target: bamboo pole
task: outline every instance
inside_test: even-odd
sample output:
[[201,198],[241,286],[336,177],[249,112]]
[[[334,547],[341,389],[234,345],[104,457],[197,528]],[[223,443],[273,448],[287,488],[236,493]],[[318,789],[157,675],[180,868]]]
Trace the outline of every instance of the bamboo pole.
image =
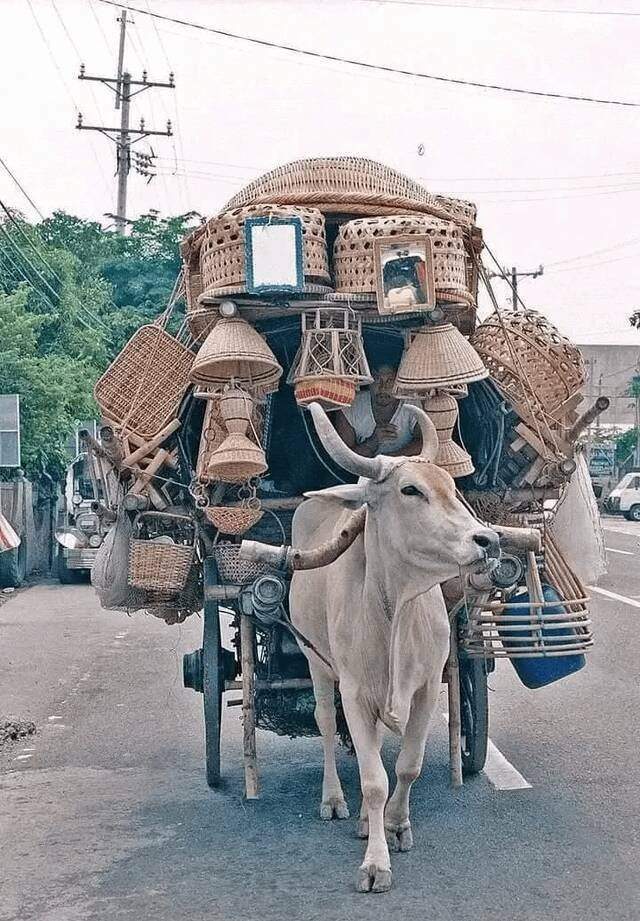
[[241,649],[242,683],[243,748],[243,752],[245,779],[245,793],[247,799],[255,799],[259,797],[259,790],[256,749],[255,698],[255,668],[254,651],[255,629],[253,623],[245,616],[241,616]]
[[165,462],[168,452],[164,449],[159,449],[153,459],[144,470],[136,474],[136,482],[130,491],[135,495],[142,493],[154,476],[159,470]]
[[447,667],[447,678],[449,721],[450,784],[452,788],[457,788],[463,785],[462,768],[461,735],[461,714],[459,668],[457,641],[457,623],[454,618],[450,632],[450,649]]
[[123,466],[130,466],[137,463],[155,448],[160,446],[168,437],[179,429],[181,425],[180,420],[174,419],[171,423],[167,424],[158,434],[148,441],[145,442],[132,453],[123,458]]

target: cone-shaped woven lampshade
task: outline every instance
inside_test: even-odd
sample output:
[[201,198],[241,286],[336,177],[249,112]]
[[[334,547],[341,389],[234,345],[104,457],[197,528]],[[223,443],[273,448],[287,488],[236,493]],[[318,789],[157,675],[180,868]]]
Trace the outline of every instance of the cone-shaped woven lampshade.
[[253,477],[262,475],[267,469],[267,465],[264,451],[250,440],[246,435],[238,433],[232,433],[224,440],[220,446],[212,455],[207,470],[208,476],[215,480],[231,483],[242,483]]
[[468,475],[474,472],[474,466],[469,454],[452,439],[452,432],[458,418],[458,406],[456,400],[452,395],[445,393],[438,393],[425,402],[425,410],[432,420],[436,428],[439,444],[435,462],[439,466],[448,471],[454,478]]
[[283,372],[275,356],[262,336],[245,320],[240,317],[221,318],[209,334],[197,355],[193,364],[190,377],[193,382],[208,385],[223,385],[232,380],[243,387],[263,389],[270,386],[277,390],[277,381]]
[[437,326],[425,326],[417,331],[404,353],[397,374],[395,388],[397,395],[422,393],[428,390],[476,381],[488,377],[488,371],[477,353],[456,327],[450,323]]

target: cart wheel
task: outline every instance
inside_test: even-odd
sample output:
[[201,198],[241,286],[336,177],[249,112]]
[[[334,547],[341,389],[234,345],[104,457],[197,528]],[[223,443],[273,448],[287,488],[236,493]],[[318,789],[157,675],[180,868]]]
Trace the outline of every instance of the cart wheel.
[[204,578],[205,592],[202,658],[202,680],[204,700],[205,750],[207,783],[211,787],[217,787],[220,782],[220,740],[222,713],[222,693],[224,689],[224,661],[220,633],[219,605],[217,601],[206,600],[206,588],[218,583],[217,567],[214,559],[208,557],[204,562]]
[[488,739],[488,694],[486,669],[484,660],[480,658],[460,658],[461,732],[462,764],[463,775],[478,774],[483,768],[486,760]]

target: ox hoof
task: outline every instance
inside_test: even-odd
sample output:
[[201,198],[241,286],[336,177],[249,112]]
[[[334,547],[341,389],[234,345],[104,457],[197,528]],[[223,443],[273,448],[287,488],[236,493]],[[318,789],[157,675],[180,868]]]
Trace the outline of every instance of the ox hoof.
[[359,868],[356,884],[356,888],[358,892],[386,892],[391,889],[392,881],[392,873],[390,869],[382,869],[373,864],[364,865]]
[[343,798],[334,797],[322,802],[320,808],[320,819],[327,821],[334,818],[339,819],[348,819],[350,816],[347,804]]
[[356,828],[356,836],[360,839],[367,839],[369,836],[369,822],[368,818],[358,820]]
[[385,825],[385,832],[388,845],[390,850],[394,852],[404,852],[410,850],[413,846],[413,840],[410,822],[407,821],[398,825],[393,825],[389,824]]

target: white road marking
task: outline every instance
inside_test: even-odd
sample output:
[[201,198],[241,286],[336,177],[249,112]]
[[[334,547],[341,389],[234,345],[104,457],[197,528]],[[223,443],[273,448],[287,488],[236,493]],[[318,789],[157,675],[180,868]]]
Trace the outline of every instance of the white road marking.
[[22,754],[17,756],[12,760],[19,761],[25,761],[30,759],[34,756],[31,754]]
[[515,767],[511,764],[489,738],[486,761],[483,770],[493,787],[498,790],[508,791],[524,789],[531,789],[531,785]]
[[63,718],[60,716],[56,715],[52,715],[48,717],[48,721],[52,722],[55,721],[60,720]]
[[115,635],[115,639],[122,639],[126,637],[128,633],[124,632]]
[[[488,738],[487,753],[485,765],[481,773],[485,774],[493,787],[498,790],[507,791],[532,788],[532,786],[508,760],[495,745],[492,740]],[[443,720],[448,724],[448,713],[442,713]]]
[[599,587],[593,586],[588,586],[589,590],[608,598],[636,608],[640,608],[640,601]]
[[36,751],[36,748],[34,747],[26,747],[22,749],[22,752],[32,752],[32,753]]
[[615,548],[605,547],[606,552],[615,553],[626,555],[635,555],[635,553],[630,551],[620,550]]

